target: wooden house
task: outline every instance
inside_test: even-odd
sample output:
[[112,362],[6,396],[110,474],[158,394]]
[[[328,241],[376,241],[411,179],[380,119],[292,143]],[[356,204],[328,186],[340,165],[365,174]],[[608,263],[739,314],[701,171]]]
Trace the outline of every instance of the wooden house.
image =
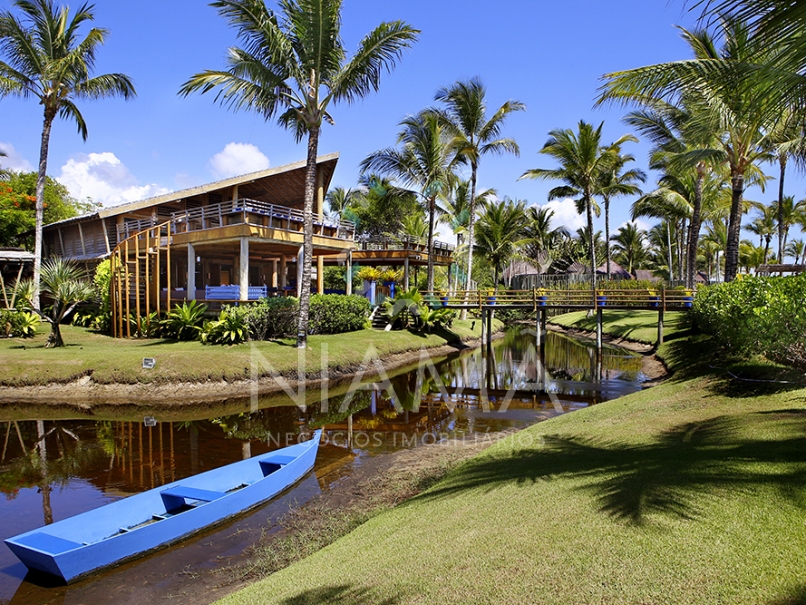
[[[127,203],[48,225],[44,229],[44,255],[70,258],[91,269],[105,258],[111,258],[113,271],[112,297],[117,336],[131,334],[124,318],[164,311],[182,300],[217,301],[247,301],[270,295],[300,293],[302,263],[305,162],[301,161],[135,202]],[[357,246],[354,223],[325,216],[323,203],[339,157],[334,153],[317,158],[317,179],[314,204],[312,277],[317,292],[323,292],[323,270],[325,262],[350,265]],[[427,260],[428,252],[405,242],[399,255],[389,255],[389,260],[399,257],[401,263],[414,247],[415,261]],[[436,254],[443,265],[453,260],[445,257],[442,245]]]

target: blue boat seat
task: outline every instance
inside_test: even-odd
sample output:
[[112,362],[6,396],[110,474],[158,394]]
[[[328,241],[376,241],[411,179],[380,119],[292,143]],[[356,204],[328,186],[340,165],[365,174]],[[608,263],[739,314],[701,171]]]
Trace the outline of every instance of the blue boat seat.
[[225,495],[225,493],[179,485],[159,492],[168,512],[180,508],[186,504],[186,500],[193,500],[207,502],[215,500]]
[[278,470],[283,466],[293,461],[296,458],[289,456],[275,455],[259,462],[261,470],[263,473],[264,477],[269,475]]
[[47,534],[39,532],[15,539],[16,542],[50,554],[57,554],[82,547],[82,544]]

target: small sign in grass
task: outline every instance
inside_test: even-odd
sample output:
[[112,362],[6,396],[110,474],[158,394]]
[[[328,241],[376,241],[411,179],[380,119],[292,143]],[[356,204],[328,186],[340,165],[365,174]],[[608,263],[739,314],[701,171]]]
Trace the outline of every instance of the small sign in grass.
[[147,358],[143,358],[142,364],[142,368],[145,369],[152,369],[155,367],[156,363],[156,359],[151,357],[145,357]]

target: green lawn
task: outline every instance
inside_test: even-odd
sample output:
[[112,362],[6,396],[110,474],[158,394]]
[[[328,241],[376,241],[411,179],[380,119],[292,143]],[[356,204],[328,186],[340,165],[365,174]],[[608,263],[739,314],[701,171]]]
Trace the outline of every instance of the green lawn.
[[[607,327],[606,332],[610,335],[650,344],[655,344],[657,340],[657,327],[658,313],[654,311],[639,310],[630,312],[616,310],[608,311],[604,310],[603,315],[603,322]],[[596,318],[595,314],[589,317],[585,311],[580,311],[548,319],[549,323],[582,330],[596,331]],[[681,312],[666,312],[664,318],[664,339],[686,327],[686,314]]]
[[[73,326],[62,326],[62,332],[67,346],[59,349],[44,349],[47,332],[43,330],[34,339],[0,339],[0,385],[11,386],[37,385],[55,382],[67,382],[90,373],[94,382],[105,384],[118,383],[224,380],[250,379],[252,356],[263,364],[262,374],[269,374],[268,363],[278,372],[296,375],[300,351],[293,346],[294,340],[246,343],[233,346],[203,345],[198,342],[178,342],[153,339],[116,339]],[[405,331],[384,332],[375,330],[364,330],[345,334],[309,337],[304,363],[307,372],[319,372],[324,359],[331,368],[347,371],[358,366],[366,356],[375,354],[382,359],[392,354],[439,346],[480,335],[480,321],[456,320],[450,330],[427,335]],[[149,370],[141,369],[144,356],[156,358],[156,367]]]
[[[541,423],[502,441],[461,466],[429,491],[371,520],[323,550],[223,600],[226,604],[308,603],[371,604],[417,603],[664,604],[806,604],[806,389],[803,385],[739,382],[709,368],[715,356],[706,339],[678,331],[659,351],[676,374],[660,386]],[[742,367],[743,376],[766,379],[777,371],[773,365],[747,362]],[[607,314],[615,330],[623,329],[625,319]],[[633,334],[652,327],[634,325]]]

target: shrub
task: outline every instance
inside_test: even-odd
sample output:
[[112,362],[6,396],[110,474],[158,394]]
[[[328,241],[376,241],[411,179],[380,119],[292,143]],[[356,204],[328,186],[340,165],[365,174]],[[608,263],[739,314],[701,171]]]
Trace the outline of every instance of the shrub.
[[243,305],[229,310],[244,319],[248,326],[251,337],[257,340],[268,340],[272,338],[295,335],[297,327],[298,303],[297,299],[292,297],[273,297],[263,299],[251,305]]
[[311,295],[309,317],[309,334],[336,334],[360,330],[364,328],[370,312],[370,303],[366,298],[356,295],[341,295],[327,294],[321,295]]
[[[163,333],[165,337],[180,340],[195,340],[199,337],[204,316],[207,309],[206,305],[197,303],[194,299],[181,305],[175,306],[162,323]],[[140,326],[137,326],[139,332]]]
[[34,336],[41,322],[40,318],[34,313],[21,311],[7,310],[0,310],[0,336],[29,338]]
[[761,354],[773,360],[800,368],[806,369],[806,281],[806,274],[795,277],[747,277],[728,283],[702,288],[694,302],[692,313],[695,324],[704,332],[713,336],[717,343],[732,353],[745,356],[756,354]]
[[218,319],[214,320],[206,321],[201,332],[201,341],[204,343],[217,344],[238,344],[248,340],[249,334],[249,326],[243,314],[231,309],[226,309],[221,311]]

